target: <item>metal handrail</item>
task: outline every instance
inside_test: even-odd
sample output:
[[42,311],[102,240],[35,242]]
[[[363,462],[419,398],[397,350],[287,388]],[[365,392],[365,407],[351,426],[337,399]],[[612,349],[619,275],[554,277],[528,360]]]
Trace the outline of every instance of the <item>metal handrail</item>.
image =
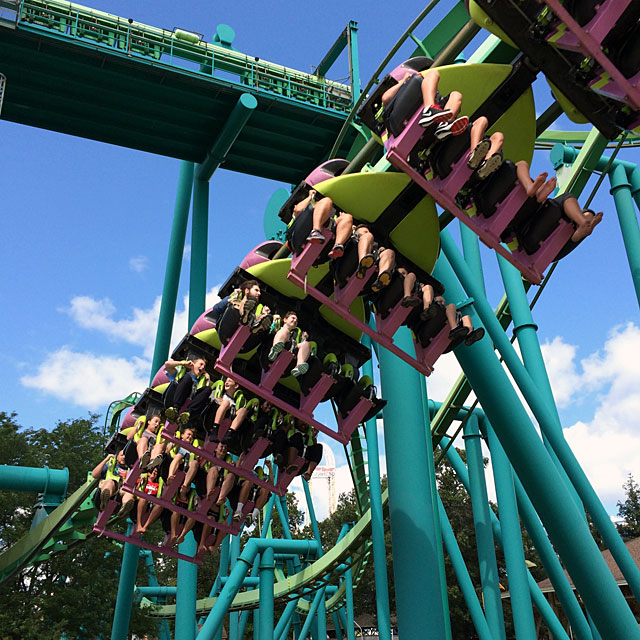
[[[21,28],[44,30],[54,33],[58,37],[86,42],[155,63],[166,64],[197,74],[221,79],[317,106],[348,113],[352,105],[351,88],[347,85],[255,58],[227,48],[203,41],[199,37],[189,38],[190,31],[161,29],[72,3],[61,2],[57,0],[22,0],[18,21]],[[237,80],[219,76],[219,72],[237,76]]]

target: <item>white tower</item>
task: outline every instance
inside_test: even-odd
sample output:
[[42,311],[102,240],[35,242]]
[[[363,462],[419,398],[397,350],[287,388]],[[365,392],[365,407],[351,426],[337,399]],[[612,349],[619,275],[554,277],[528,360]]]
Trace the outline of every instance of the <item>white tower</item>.
[[[330,446],[326,443],[321,443],[323,447],[323,460],[325,464],[317,466],[313,473],[311,481],[308,483],[312,498],[314,495],[314,488],[317,496],[317,491],[326,488],[328,499],[328,514],[330,515],[335,512],[337,505],[336,495],[335,468],[335,456]],[[305,514],[307,523],[310,520],[308,512]]]

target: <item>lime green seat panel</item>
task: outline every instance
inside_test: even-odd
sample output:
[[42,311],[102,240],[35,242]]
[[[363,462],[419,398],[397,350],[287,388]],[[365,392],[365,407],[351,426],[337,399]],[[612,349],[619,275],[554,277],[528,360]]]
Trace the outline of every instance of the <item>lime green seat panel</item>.
[[[331,197],[336,204],[353,215],[355,219],[367,222],[376,222],[380,215],[409,184],[411,180],[406,174],[395,172],[376,173],[370,172],[336,177],[316,185],[316,189],[324,195]],[[435,265],[439,250],[439,229],[434,200],[427,194],[393,229],[389,229],[389,237],[398,251],[422,269],[430,273]]]
[[[444,96],[455,90],[462,94],[461,115],[472,115],[482,104],[509,75],[512,69],[511,65],[483,63],[479,64],[449,65],[437,68],[440,74],[439,90]],[[535,106],[533,92],[530,87],[510,106],[489,130],[489,134],[499,130],[505,137],[503,152],[505,157],[515,162],[522,160],[531,162],[535,140]]]
[[474,0],[470,0],[468,7],[469,13],[472,19],[481,27],[494,34],[513,48],[518,49],[518,48],[513,42],[477,4]]

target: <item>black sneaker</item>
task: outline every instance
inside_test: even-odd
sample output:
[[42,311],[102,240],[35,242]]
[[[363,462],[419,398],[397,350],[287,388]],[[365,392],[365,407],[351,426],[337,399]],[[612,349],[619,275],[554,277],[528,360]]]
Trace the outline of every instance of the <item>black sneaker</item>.
[[484,180],[499,169],[502,164],[503,156],[501,152],[497,152],[485,160],[481,165],[477,171],[476,174],[479,179]]
[[440,123],[437,127],[434,134],[435,138],[439,140],[443,140],[451,136],[455,136],[460,135],[465,132],[469,124],[469,119],[466,115],[456,119],[456,120]]
[[344,245],[340,244],[335,244],[331,251],[329,252],[328,256],[332,259],[336,259],[341,258],[344,254],[344,249],[345,251]]
[[447,120],[451,114],[450,109],[444,109],[437,105],[432,105],[429,107],[424,109],[418,123],[421,127],[426,127],[434,123],[439,123]]
[[255,298],[247,298],[244,303],[242,315],[240,320],[241,324],[246,325],[250,323],[250,320],[253,315],[254,311],[257,306],[258,302]]
[[473,170],[478,169],[484,160],[486,155],[490,149],[491,143],[488,138],[484,138],[483,140],[479,142],[470,154],[467,163],[468,168]]
[[324,244],[325,240],[324,236],[321,231],[317,229],[313,229],[307,238],[307,242],[314,244]]

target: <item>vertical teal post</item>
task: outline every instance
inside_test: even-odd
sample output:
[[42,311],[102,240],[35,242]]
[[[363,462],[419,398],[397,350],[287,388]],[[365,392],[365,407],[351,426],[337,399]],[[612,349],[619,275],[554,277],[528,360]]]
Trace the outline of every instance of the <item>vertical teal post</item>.
[[[443,553],[438,553],[437,555],[441,589],[441,594],[444,617],[444,626],[446,633],[446,640],[452,640],[451,635],[451,626],[447,587],[445,562]],[[431,494],[433,502],[434,518],[436,541],[436,549],[443,549],[442,528],[440,521],[440,511],[436,500],[435,499],[438,495],[436,473],[435,464],[429,464],[429,480],[431,488]],[[428,460],[434,460],[433,441],[431,434],[431,415],[429,409],[429,402],[426,378],[422,378],[421,390],[423,414],[425,428]]]
[[[405,638],[421,638],[425,640],[444,640],[446,634],[437,554],[443,551],[438,547],[429,476],[429,465],[434,463],[428,454],[421,398],[421,382],[419,373],[383,348],[379,348],[382,392],[388,403],[383,410],[394,571],[399,635]],[[408,329],[401,327],[394,339],[400,348],[411,354],[413,345]]]
[[189,316],[188,324],[190,328],[205,310],[207,266],[208,236],[209,181],[194,178],[193,185],[192,230],[190,265]]
[[[380,640],[391,640],[391,632],[388,587],[386,564],[386,552],[383,511],[382,506],[380,468],[377,425],[377,420],[375,416],[365,424],[368,457],[370,506],[371,516],[371,532],[373,549],[377,620]],[[363,374],[368,376],[373,380],[373,366],[370,358],[363,366]],[[369,337],[365,335],[362,340],[363,344],[370,347],[371,343]]]
[[262,551],[259,569],[260,593],[259,614],[260,640],[273,640],[274,636],[274,572],[275,568],[274,553],[272,548],[268,548]]
[[520,523],[511,468],[503,449],[489,422],[485,419],[484,424],[487,434],[500,516],[500,527],[509,583],[510,599],[516,637],[520,640],[536,640],[535,624],[532,609],[528,580],[529,575],[526,567],[520,528]]
[[338,614],[335,612],[332,613],[332,618],[336,633],[336,639],[338,640],[342,640],[343,637]]
[[439,495],[438,494],[439,518],[442,528],[442,534],[449,557],[476,631],[480,640],[495,640],[486,620],[461,552],[449,520]]
[[640,305],[640,230],[631,192],[631,184],[623,167],[618,164],[609,174],[611,186],[611,192],[613,196],[629,264],[637,299]]
[[[139,555],[139,547],[126,542],[124,546],[122,565],[120,571],[118,590],[115,607],[114,616],[111,634],[111,640],[126,640],[128,637],[128,630],[131,612]],[[129,535],[132,525],[129,525],[127,531]]]
[[[176,605],[175,640],[194,640],[196,633],[196,609],[198,568],[196,564],[182,560],[178,560]],[[194,556],[197,549],[197,543],[191,530],[178,550],[185,555]]]
[[160,311],[150,378],[152,380],[156,373],[163,365],[168,355],[178,292],[179,281],[188,221],[194,171],[193,162],[181,161],[178,187],[174,209],[174,214]]
[[359,58],[357,36],[357,23],[351,20],[347,28],[348,32],[349,62],[350,68],[351,86],[353,105],[358,99],[361,92],[360,86],[359,63]]
[[[240,535],[231,536],[230,549],[230,576],[232,575],[240,553]],[[229,640],[240,640],[239,631],[239,612],[231,612],[229,615]]]
[[472,413],[464,424],[464,437],[469,473],[469,491],[471,498],[479,566],[486,620],[494,638],[505,640],[504,620],[492,529],[490,518],[479,427],[477,417]]
[[[526,489],[546,529],[603,637],[611,640],[640,638],[640,632],[636,622],[570,494],[551,460],[493,351],[490,341],[485,339],[470,347],[456,348],[456,355],[500,440],[515,470]],[[474,304],[489,307],[462,261],[446,229],[441,235],[445,254],[456,260],[456,270],[469,289],[473,289]],[[461,299],[464,295],[449,266],[440,258],[433,275],[442,282],[452,300]],[[548,419],[547,413],[530,393],[527,399],[536,413]],[[483,311],[487,325],[492,321],[489,315]],[[493,331],[490,336],[496,341],[499,332]],[[476,316],[473,323],[480,321]]]
[[348,640],[355,640],[355,632],[353,590],[353,580],[351,567],[344,572],[346,601],[346,631]]

